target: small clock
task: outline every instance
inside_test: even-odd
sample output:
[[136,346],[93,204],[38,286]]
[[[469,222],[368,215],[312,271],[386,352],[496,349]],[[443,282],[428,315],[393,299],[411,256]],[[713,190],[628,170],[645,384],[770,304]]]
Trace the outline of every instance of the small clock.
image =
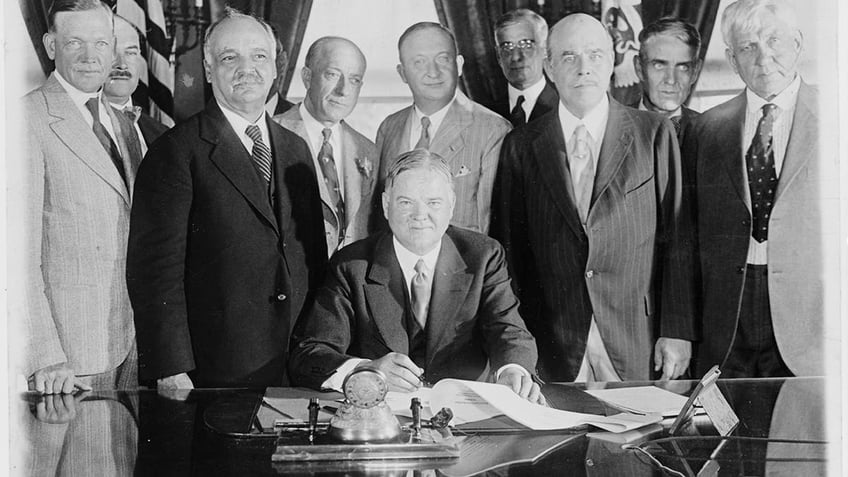
[[385,401],[388,390],[387,378],[379,369],[364,367],[355,370],[347,376],[342,386],[345,396],[345,401],[330,421],[329,433],[332,437],[345,442],[375,442],[396,439],[402,432],[398,421]]

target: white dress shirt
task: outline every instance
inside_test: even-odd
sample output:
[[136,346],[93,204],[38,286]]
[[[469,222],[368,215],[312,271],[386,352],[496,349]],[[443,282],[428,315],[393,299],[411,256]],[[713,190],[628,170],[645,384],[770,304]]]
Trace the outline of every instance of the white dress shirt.
[[263,110],[259,118],[255,123],[251,123],[239,114],[227,108],[218,101],[218,104],[226,119],[239,138],[249,155],[252,155],[254,141],[246,134],[246,130],[249,125],[255,125],[259,127],[262,140],[267,147],[272,150],[266,118],[267,113]]
[[523,90],[520,90],[508,83],[509,112],[511,112],[515,106],[519,96],[524,96],[524,101],[522,104],[522,108],[525,113],[525,122],[528,121],[538,99],[546,85],[546,81],[544,75],[538,82]]
[[412,150],[418,142],[420,138],[422,129],[421,123],[421,119],[426,116],[430,119],[430,125],[428,129],[431,144],[435,136],[449,109],[453,104],[456,99],[456,92],[453,98],[448,102],[446,106],[430,115],[425,115],[415,104],[413,110],[413,120],[409,140],[409,145],[408,149]]
[[99,122],[103,125],[113,141],[117,144],[116,135],[110,118],[101,100],[102,88],[94,93],[86,93],[79,90],[64,79],[58,71],[55,71],[55,76],[60,84],[80,111],[89,128],[92,128],[94,123],[93,117],[86,106],[86,102],[92,97],[97,98],[98,104]]
[[[778,179],[781,172],[789,137],[791,131],[797,97],[800,86],[800,76],[796,75],[795,79],[781,92],[769,101],[762,98],[754,93],[750,89],[746,89],[746,97],[747,103],[743,133],[742,152],[741,157],[746,192],[749,197],[748,203],[750,209],[750,189],[748,185],[747,168],[745,156],[755,134],[759,121],[762,116],[762,107],[769,103],[776,105],[772,141],[775,168]],[[758,242],[750,236],[747,263],[762,265],[767,264],[767,257],[768,241]]]
[[[299,106],[299,111],[309,140],[309,144],[313,157],[313,163],[320,179],[318,183],[323,183],[324,179],[324,175],[322,167],[318,160],[318,155],[320,152],[323,141],[323,130],[327,127],[313,117],[302,102]],[[329,142],[332,147],[334,163],[338,179],[341,197],[345,198],[344,189],[344,175],[342,166],[343,156],[343,152],[341,142],[342,127],[338,122],[329,127],[332,131]]]

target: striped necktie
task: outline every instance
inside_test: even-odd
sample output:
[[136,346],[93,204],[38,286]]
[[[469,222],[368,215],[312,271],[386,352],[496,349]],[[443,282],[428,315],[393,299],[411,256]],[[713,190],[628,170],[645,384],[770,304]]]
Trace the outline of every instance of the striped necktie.
[[260,174],[267,184],[270,183],[272,167],[272,156],[269,147],[263,142],[260,129],[255,125],[249,125],[246,129],[246,135],[253,141],[252,158]]

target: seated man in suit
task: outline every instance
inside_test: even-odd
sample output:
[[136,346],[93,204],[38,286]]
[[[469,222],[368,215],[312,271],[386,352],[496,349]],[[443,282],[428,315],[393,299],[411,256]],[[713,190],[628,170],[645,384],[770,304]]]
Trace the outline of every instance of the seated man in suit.
[[518,302],[511,289],[503,250],[497,242],[481,234],[449,226],[456,199],[449,165],[436,154],[419,148],[402,155],[389,170],[382,204],[391,232],[382,232],[348,246],[332,257],[330,274],[316,297],[316,302],[295,331],[289,369],[293,383],[318,388],[339,389],[345,377],[359,366],[377,367],[387,375],[390,389],[406,391],[418,388],[424,375],[431,383],[443,378],[491,379],[511,387],[516,393],[534,402],[542,402],[538,386],[532,379],[537,357],[536,344],[518,313]]
[[508,101],[498,108],[497,112],[505,116],[516,127],[524,124],[555,108],[558,103],[558,97],[555,87],[544,77],[543,68],[548,31],[547,23],[539,14],[527,9],[518,9],[506,13],[497,20],[494,27],[494,33],[498,56],[498,62],[508,82]]
[[402,80],[408,84],[413,96],[413,104],[387,117],[379,127],[376,141],[380,156],[380,181],[384,180],[388,170],[400,154],[415,148],[424,148],[441,155],[451,167],[458,206],[450,224],[485,233],[489,230],[491,196],[502,139],[512,127],[505,119],[465,97],[456,87],[464,59],[457,52],[455,39],[451,31],[435,22],[420,22],[409,27],[401,36],[398,43],[400,62],[397,68]]
[[332,254],[338,249],[366,236],[372,209],[372,197],[376,181],[375,163],[378,159],[375,144],[343,120],[352,112],[357,103],[366,67],[366,60],[359,48],[349,40],[338,37],[322,37],[309,47],[301,74],[306,90],[306,96],[301,104],[274,118],[279,124],[300,136],[310,147],[318,181],[321,198],[328,255]]
[[135,124],[134,130],[141,146],[142,154],[146,154],[149,145],[165,132],[168,128],[142,111],[140,107],[133,105],[131,94],[137,89],[142,70],[145,66],[141,53],[139,35],[135,27],[125,19],[119,16],[115,16],[116,55],[109,77],[104,85],[104,93],[113,107],[124,112]]
[[700,73],[702,62],[699,56],[701,42],[699,33],[693,25],[675,18],[661,18],[645,27],[639,34],[640,52],[634,59],[635,70],[640,80],[643,94],[638,109],[657,112],[671,119],[679,135],[689,121],[700,114],[682,105],[687,101]]

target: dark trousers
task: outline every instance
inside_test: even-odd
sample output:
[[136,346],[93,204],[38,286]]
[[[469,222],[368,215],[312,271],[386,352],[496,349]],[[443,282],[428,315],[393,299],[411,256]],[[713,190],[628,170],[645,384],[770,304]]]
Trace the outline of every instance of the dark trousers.
[[781,357],[774,335],[769,302],[767,265],[749,265],[746,272],[741,308],[736,331],[730,352],[722,369],[722,378],[771,377],[782,377],[793,376]]

